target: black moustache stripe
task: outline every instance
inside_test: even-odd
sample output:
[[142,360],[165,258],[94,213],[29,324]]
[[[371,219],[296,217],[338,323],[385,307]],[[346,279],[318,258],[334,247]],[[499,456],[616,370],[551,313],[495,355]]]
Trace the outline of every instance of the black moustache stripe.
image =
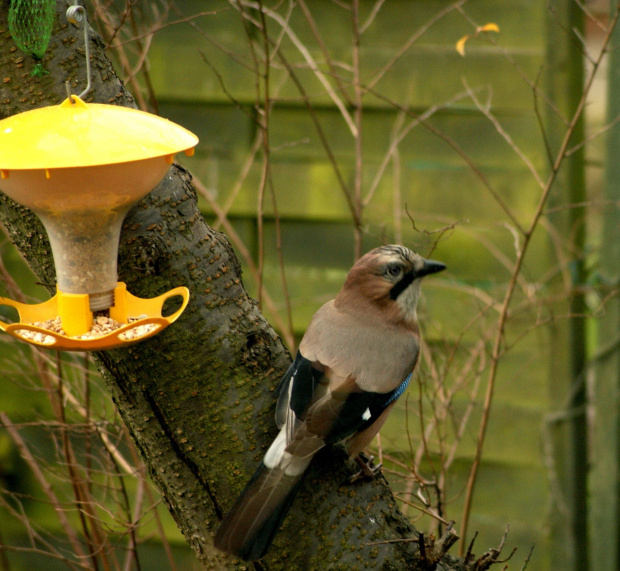
[[392,300],[396,300],[402,292],[406,290],[412,283],[416,277],[413,271],[405,274],[400,281],[395,284],[390,290],[389,296]]

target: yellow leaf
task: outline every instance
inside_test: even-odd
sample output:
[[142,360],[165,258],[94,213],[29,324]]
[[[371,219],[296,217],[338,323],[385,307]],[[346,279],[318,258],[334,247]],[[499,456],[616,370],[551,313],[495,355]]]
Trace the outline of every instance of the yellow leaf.
[[468,40],[470,36],[466,35],[457,41],[456,46],[456,50],[461,56],[465,56],[465,44],[467,40]]
[[491,31],[499,33],[501,31],[500,30],[497,24],[493,23],[488,23],[484,25],[477,28],[476,33],[483,32],[489,32]]

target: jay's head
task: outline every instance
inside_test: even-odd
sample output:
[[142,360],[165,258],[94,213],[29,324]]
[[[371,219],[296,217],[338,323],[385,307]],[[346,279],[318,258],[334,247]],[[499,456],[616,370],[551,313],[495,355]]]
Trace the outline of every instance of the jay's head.
[[382,311],[385,318],[396,323],[416,323],[416,309],[420,293],[421,277],[443,271],[446,267],[443,263],[426,259],[407,248],[399,245],[389,245],[374,249],[358,260],[349,273],[342,290],[336,299],[336,305],[342,309],[360,310],[365,306]]

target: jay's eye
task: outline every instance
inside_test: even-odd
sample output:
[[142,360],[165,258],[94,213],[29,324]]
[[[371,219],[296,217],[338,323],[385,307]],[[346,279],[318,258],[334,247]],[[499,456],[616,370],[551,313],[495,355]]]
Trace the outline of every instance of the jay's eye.
[[399,265],[391,264],[387,266],[386,270],[386,274],[392,277],[396,277],[402,274],[402,269]]

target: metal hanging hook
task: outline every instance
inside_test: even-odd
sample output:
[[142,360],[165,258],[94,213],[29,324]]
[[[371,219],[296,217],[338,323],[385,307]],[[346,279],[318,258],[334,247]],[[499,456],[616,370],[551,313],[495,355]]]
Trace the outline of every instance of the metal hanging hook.
[[[66,17],[69,22],[79,27],[79,24],[83,22],[86,64],[87,86],[83,92],[79,94],[78,98],[82,98],[91,90],[91,73],[90,60],[89,41],[87,15],[86,9],[82,6],[76,4],[76,5],[69,7],[66,12]],[[70,91],[69,83],[67,80],[66,85],[68,98],[72,101],[71,97],[72,95]]]

